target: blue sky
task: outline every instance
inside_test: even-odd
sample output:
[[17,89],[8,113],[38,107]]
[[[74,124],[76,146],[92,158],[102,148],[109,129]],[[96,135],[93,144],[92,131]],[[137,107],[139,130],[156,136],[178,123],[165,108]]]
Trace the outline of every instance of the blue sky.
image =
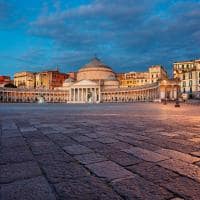
[[75,71],[88,62],[95,54],[117,72],[140,71],[146,70],[150,65],[159,64],[163,65],[171,72],[172,63],[175,61],[200,58],[200,0],[156,0],[152,1],[148,0],[61,0],[0,0],[0,75],[13,75],[15,72],[24,70],[31,71],[38,71],[46,69],[54,69],[57,65],[62,72]]

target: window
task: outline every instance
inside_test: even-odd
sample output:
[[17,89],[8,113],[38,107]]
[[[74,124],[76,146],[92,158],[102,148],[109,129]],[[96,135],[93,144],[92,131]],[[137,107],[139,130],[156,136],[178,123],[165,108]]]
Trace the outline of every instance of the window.
[[183,87],[186,87],[186,82],[184,80],[183,85]]
[[182,69],[184,69],[184,65],[182,65]]
[[152,75],[152,79],[154,77],[153,73]]
[[192,81],[190,79],[189,84],[189,86],[192,86]]
[[200,77],[200,71],[199,73],[199,79]]
[[192,72],[190,72],[189,75],[189,79],[192,79]]
[[185,80],[185,74],[183,74],[183,80]]
[[185,88],[183,88],[183,93],[185,93]]
[[190,93],[192,93],[192,87],[190,87]]

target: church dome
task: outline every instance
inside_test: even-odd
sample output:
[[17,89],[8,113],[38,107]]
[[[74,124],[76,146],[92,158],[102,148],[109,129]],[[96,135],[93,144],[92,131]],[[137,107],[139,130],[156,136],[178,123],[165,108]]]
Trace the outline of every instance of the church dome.
[[78,81],[83,80],[97,80],[95,81],[101,80],[105,80],[109,78],[111,76],[115,76],[115,74],[110,67],[106,65],[99,59],[95,57],[87,64],[80,69],[77,74],[77,79]]
[[81,69],[86,68],[95,68],[93,67],[98,68],[107,68],[111,69],[111,68],[107,66],[103,63],[102,62],[99,58],[95,57],[89,62],[89,63],[82,67],[84,68]]

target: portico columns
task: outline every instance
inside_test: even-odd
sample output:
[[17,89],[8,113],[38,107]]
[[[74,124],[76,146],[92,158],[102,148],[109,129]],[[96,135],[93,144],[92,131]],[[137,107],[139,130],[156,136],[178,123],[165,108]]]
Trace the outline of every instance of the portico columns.
[[87,102],[87,88],[85,88],[85,102]]
[[80,92],[79,90],[81,89],[77,88],[77,102],[79,102],[80,98],[79,96]]

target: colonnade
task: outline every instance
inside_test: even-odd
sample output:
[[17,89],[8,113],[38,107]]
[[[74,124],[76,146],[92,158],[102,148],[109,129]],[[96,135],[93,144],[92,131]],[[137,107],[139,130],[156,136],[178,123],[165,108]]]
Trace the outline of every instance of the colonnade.
[[77,88],[70,88],[69,93],[70,98],[69,96],[69,98],[71,103],[96,103],[100,102],[100,96],[101,96],[100,92],[100,88],[98,87],[91,87],[93,88],[87,87],[83,87],[79,88],[79,87]]
[[157,86],[156,88],[146,89],[137,90],[131,89],[127,90],[123,89],[119,90],[107,91],[102,92],[102,101],[107,102],[126,102],[143,101],[152,101],[159,98],[159,89]]
[[36,102],[40,99],[38,98],[43,98],[45,102],[53,102],[51,103],[60,102],[68,102],[69,100],[69,93],[66,91],[60,91],[48,90],[50,91],[44,90],[46,91],[28,90],[14,89],[0,88],[0,102],[16,103],[19,102]]
[[155,84],[144,87],[136,88],[124,88],[108,89],[104,89],[99,86],[91,86],[71,87],[67,90],[33,90],[14,88],[0,88],[0,102],[38,102],[39,98],[43,98],[45,102],[54,102],[77,103],[88,103],[111,102],[124,102],[147,101],[153,101],[157,99],[161,100],[163,99],[174,100],[178,98],[179,86],[171,82],[164,82],[160,84]]

